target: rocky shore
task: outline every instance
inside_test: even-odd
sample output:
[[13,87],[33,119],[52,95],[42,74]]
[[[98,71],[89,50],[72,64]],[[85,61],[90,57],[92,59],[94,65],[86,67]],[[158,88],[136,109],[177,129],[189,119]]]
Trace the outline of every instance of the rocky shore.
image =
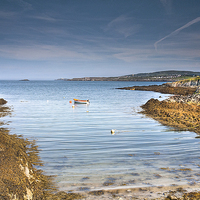
[[167,84],[157,85],[141,86],[134,86],[130,87],[116,88],[118,89],[129,90],[133,90],[148,91],[152,91],[161,93],[166,94],[185,95],[184,96],[188,95],[192,94],[191,95],[195,93],[197,89],[198,88],[192,87],[194,88],[190,87],[175,87],[171,86],[168,82]]
[[[160,101],[156,99],[150,99],[146,104],[141,106],[144,110],[140,112],[157,120],[161,123],[165,125],[173,127],[180,130],[186,130],[195,132],[199,134],[200,134],[200,106],[196,104],[189,104],[183,103],[184,99],[180,97],[172,98],[171,98],[164,101]],[[175,102],[176,98],[178,99],[178,102]],[[172,103],[172,100],[169,99],[174,99]],[[181,102],[180,104],[179,102],[180,100]]]
[[[192,131],[200,135],[200,78],[197,77],[189,80],[184,80],[172,83],[167,83],[162,85],[142,86],[136,86],[121,88],[117,88],[119,89],[132,90],[153,91],[166,94],[174,94],[174,95],[165,100],[161,101],[157,99],[151,99],[145,104],[141,106],[143,110],[140,112],[158,121],[164,125],[170,126],[175,128],[175,129]],[[167,197],[163,198],[154,198],[156,199],[173,200],[171,199],[186,200],[200,200],[200,194],[199,189],[197,191],[189,192],[187,190],[180,195],[176,190],[171,196],[170,192]],[[199,188],[199,186],[196,187]]]
[[[3,200],[50,200],[73,199],[78,199],[82,198],[82,195],[72,193],[68,194],[64,192],[59,192],[57,191],[53,181],[53,177],[48,176],[38,167],[43,165],[42,161],[40,160],[38,147],[34,141],[30,141],[25,139],[21,136],[15,135],[10,134],[9,129],[4,128],[0,128],[0,192],[0,199]],[[3,99],[0,99],[0,117],[4,117],[11,114],[11,109],[6,105],[7,101]],[[4,122],[1,122],[0,125],[4,125]]]
[[[200,200],[200,184],[181,186],[158,187],[138,188],[113,189],[85,192],[79,194],[75,193],[59,191],[56,188],[53,181],[53,177],[48,176],[41,170],[37,167],[43,164],[38,155],[39,151],[35,141],[30,141],[20,136],[10,134],[8,129],[0,128],[0,172],[0,199],[11,200],[9,199],[22,200],[20,199],[29,200],[70,200],[74,199],[91,200],[95,199],[102,200],[114,199],[123,200],[127,199],[166,200]],[[146,104],[142,105],[143,110],[142,113],[157,120],[164,125],[175,127],[176,129],[193,131],[199,134],[200,132],[200,105],[199,80],[196,85],[191,80],[192,86],[187,84],[187,86],[175,83],[164,84],[160,86],[135,86],[127,88],[120,88],[118,89],[135,90],[143,90],[154,91],[167,94],[175,94],[175,95],[163,101],[160,101],[156,99],[150,99]],[[0,118],[12,113],[9,107],[5,106],[7,102],[0,98]]]
[[162,93],[167,94],[175,94],[164,101],[160,101],[156,99],[151,99],[145,104],[141,106],[143,109],[142,113],[147,115],[157,120],[163,124],[177,128],[177,129],[193,131],[200,134],[200,77],[196,77],[188,80],[182,80],[177,82],[167,83],[161,85],[139,86],[126,87],[122,88],[117,88],[119,89],[132,90],[153,91]]

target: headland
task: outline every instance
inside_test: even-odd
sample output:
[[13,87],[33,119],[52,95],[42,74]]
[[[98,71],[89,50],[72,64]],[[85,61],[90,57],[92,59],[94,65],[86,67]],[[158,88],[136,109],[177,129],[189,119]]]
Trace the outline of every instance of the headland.
[[174,94],[174,95],[165,100],[161,101],[157,99],[151,99],[145,104],[141,106],[143,110],[142,113],[157,120],[161,123],[165,125],[170,126],[182,130],[187,130],[195,132],[200,134],[200,77],[196,77],[190,79],[178,81],[179,82],[168,83],[160,85],[140,86],[136,86],[121,88],[117,88],[119,89],[132,90],[153,91],[162,93],[167,94]]
[[200,76],[200,72],[186,71],[182,71],[171,70],[167,71],[162,71],[147,73],[142,73],[125,75],[121,76],[109,77],[90,77],[74,78],[70,79],[66,78],[60,78],[56,80],[65,81],[133,81],[152,82],[172,82],[182,80],[186,78]]

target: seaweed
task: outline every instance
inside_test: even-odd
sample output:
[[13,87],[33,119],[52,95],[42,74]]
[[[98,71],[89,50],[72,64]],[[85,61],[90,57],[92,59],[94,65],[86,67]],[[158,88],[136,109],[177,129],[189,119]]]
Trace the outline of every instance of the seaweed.
[[[46,175],[44,171],[39,168],[44,165],[39,155],[39,150],[35,140],[29,140],[25,138],[24,139],[22,135],[10,134],[9,129],[4,128],[0,128],[0,173],[0,199],[8,200],[13,199],[20,199],[45,200],[74,199],[79,199],[83,196],[79,194],[70,193],[70,194],[63,192],[58,192],[54,182],[54,177]],[[9,107],[3,106],[8,102],[5,100],[0,98],[0,117],[2,117],[11,114],[11,110]]]
[[187,130],[192,131],[198,133],[200,133],[200,105],[194,104],[189,104],[173,102],[160,101],[156,99],[150,99],[146,104],[142,105],[143,111],[140,112],[157,120],[161,123],[165,125],[175,127],[180,130]]

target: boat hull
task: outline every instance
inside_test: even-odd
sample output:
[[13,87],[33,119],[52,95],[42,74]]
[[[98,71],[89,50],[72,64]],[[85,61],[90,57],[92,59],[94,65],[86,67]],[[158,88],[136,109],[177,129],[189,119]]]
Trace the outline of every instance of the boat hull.
[[74,99],[74,103],[79,104],[89,104],[90,103],[89,100],[84,100]]

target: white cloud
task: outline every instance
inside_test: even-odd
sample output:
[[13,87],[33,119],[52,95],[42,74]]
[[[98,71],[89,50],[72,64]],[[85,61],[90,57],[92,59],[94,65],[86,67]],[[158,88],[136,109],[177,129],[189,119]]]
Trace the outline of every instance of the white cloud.
[[[140,47],[133,49],[134,48],[121,49],[121,52],[118,53],[114,53],[113,56],[114,57],[120,60],[122,60],[126,62],[130,62],[130,63],[132,62],[144,60],[149,60],[152,55],[152,49],[151,49],[148,47],[147,46],[143,48],[141,48],[141,45]],[[120,51],[119,49],[118,51]]]
[[157,51],[157,47],[158,43],[159,43],[168,38],[176,34],[182,30],[189,27],[190,26],[194,24],[199,22],[200,21],[200,17],[198,17],[193,20],[189,22],[183,26],[177,29],[166,36],[155,42],[154,45],[154,46]]
[[31,16],[30,18],[41,20],[52,22],[58,21],[57,20],[49,16],[45,15],[41,15],[39,16]]
[[18,0],[15,2],[18,2],[20,6],[24,8],[26,10],[31,10],[32,9],[32,5],[30,3],[26,2],[23,0]]
[[5,11],[0,11],[0,18],[9,19],[13,19],[14,16],[15,18],[16,13],[15,12]]
[[83,51],[81,52],[73,50],[70,50],[66,48],[60,46],[44,45],[24,46],[18,47],[20,46],[11,46],[1,45],[0,48],[0,56],[4,58],[33,61],[56,60],[80,60],[96,60],[101,58],[91,52]]
[[112,55],[115,58],[123,61],[127,63],[142,62],[150,62],[148,63],[157,62],[165,62],[167,63],[171,61],[198,61],[200,57],[200,48],[194,48],[182,45],[181,46],[177,46],[177,44],[173,44],[171,43],[167,45],[166,44],[164,49],[162,49],[158,52],[154,51],[153,50],[151,45],[140,45],[127,48],[119,48],[111,49],[110,47],[110,51],[113,52]]
[[164,7],[167,13],[170,14],[172,10],[172,1],[170,0],[160,0]]
[[139,31],[140,27],[140,25],[136,23],[134,19],[130,17],[127,17],[123,15],[120,16],[110,22],[107,26],[105,30],[106,31],[112,33],[117,33],[124,36],[125,38],[134,34]]

